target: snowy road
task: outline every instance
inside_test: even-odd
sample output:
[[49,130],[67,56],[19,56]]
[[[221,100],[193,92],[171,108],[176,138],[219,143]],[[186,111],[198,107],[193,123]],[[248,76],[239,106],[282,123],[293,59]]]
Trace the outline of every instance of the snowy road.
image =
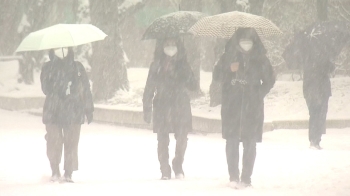
[[[219,134],[207,135],[190,135],[188,149],[185,159],[184,167],[186,178],[182,180],[161,181],[156,151],[156,136],[149,130],[134,129],[94,123],[83,126],[79,149],[80,169],[73,174],[74,184],[61,184],[48,182],[51,173],[45,151],[44,128],[39,117],[21,113],[0,110],[0,196],[60,196],[81,195],[85,196],[106,195],[201,195],[268,195],[291,196],[289,195],[327,196],[331,195],[342,196],[350,195],[350,128],[339,130],[328,130],[328,134],[324,136],[321,144],[325,149],[321,151],[312,150],[308,149],[307,130],[278,130],[264,134],[263,143],[258,145],[258,152],[255,170],[252,177],[254,189],[234,190],[228,187],[228,175],[224,151],[225,143]],[[171,158],[174,153],[174,140],[172,136],[171,145]]]

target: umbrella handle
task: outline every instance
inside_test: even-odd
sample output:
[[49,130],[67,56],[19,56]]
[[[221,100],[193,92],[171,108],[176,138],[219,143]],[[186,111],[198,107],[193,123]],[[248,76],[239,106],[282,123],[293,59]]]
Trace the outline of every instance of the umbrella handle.
[[62,50],[63,57],[64,59],[64,54],[63,47],[61,48]]

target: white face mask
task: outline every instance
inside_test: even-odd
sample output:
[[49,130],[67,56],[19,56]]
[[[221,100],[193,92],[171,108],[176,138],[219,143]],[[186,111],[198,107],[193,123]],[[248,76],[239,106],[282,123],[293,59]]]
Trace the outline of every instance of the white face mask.
[[177,52],[177,47],[175,46],[167,46],[165,47],[164,48],[164,53],[167,55],[171,57],[175,55]]
[[253,41],[251,40],[241,40],[239,43],[240,47],[245,51],[246,51],[246,52],[251,50],[253,46]]
[[[57,49],[54,51],[55,55],[61,59],[63,59],[66,55],[67,57],[68,49],[67,48],[63,48],[63,52],[62,53],[62,48],[58,48],[60,49]],[[64,52],[64,57],[63,55]]]

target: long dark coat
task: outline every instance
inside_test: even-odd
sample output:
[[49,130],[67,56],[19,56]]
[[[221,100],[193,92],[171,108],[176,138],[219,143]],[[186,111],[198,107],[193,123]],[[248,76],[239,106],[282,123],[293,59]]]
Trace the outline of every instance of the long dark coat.
[[333,64],[328,60],[311,59],[311,57],[307,58],[303,64],[303,90],[304,98],[309,100],[312,101],[316,101],[316,100],[329,98],[332,95],[331,90],[331,84],[329,75],[334,69],[334,64]]
[[[260,40],[261,39],[255,39],[253,48],[250,53],[245,54],[238,49],[237,43],[238,38],[234,37],[227,43],[225,52],[215,67],[213,73],[213,79],[222,82],[222,106],[221,110],[222,124],[222,136],[226,139],[232,137],[240,138],[242,140],[255,140],[257,143],[262,141],[264,114],[264,96],[268,93],[275,83],[275,79],[272,67],[268,59],[265,54],[265,50]],[[234,62],[239,62],[239,69],[236,73],[230,71],[230,65]]]
[[[43,66],[40,79],[41,79],[41,84],[42,90],[46,97],[43,109],[43,124],[58,124],[62,125],[77,124],[84,124],[85,115],[93,112],[94,108],[91,91],[90,90],[90,84],[84,67],[80,62],[71,60],[70,63],[53,56],[50,56],[51,61],[48,62]],[[68,88],[67,87],[69,82],[71,82],[70,93],[67,92]]]
[[[143,96],[143,110],[145,115],[150,114],[153,107],[153,131],[156,133],[174,133],[187,132],[192,130],[192,116],[189,96],[187,90],[196,90],[197,86],[193,73],[185,58],[174,58],[170,59],[165,57],[158,60],[156,60],[151,64]],[[173,69],[168,69],[168,66],[173,66]]]

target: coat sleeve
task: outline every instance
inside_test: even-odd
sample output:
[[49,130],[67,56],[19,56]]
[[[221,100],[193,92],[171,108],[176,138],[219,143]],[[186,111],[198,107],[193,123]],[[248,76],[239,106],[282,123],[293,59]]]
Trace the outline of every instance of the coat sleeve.
[[262,67],[262,83],[260,91],[260,95],[264,98],[269,92],[274,85],[275,83],[275,77],[272,66],[268,58],[266,57],[265,56],[263,62]]
[[81,63],[76,61],[75,63],[76,63],[79,68],[79,71],[81,75],[81,81],[83,89],[83,94],[84,106],[84,110],[86,114],[93,113],[94,109],[94,105],[91,91],[90,87],[90,83],[86,72],[84,67]]
[[152,108],[153,100],[156,89],[156,83],[157,67],[155,63],[153,62],[150,67],[146,83],[144,90],[143,97],[143,112],[146,113],[152,112]]
[[213,74],[212,77],[214,81],[221,82],[223,78],[223,69],[222,71],[223,65],[222,66],[223,59],[222,61],[223,57],[223,55],[219,60],[214,67],[213,73],[211,74]]
[[48,61],[42,68],[41,75],[40,74],[41,87],[44,94],[47,95],[51,93],[52,93],[53,88],[52,85],[52,81],[50,79],[50,65]]

